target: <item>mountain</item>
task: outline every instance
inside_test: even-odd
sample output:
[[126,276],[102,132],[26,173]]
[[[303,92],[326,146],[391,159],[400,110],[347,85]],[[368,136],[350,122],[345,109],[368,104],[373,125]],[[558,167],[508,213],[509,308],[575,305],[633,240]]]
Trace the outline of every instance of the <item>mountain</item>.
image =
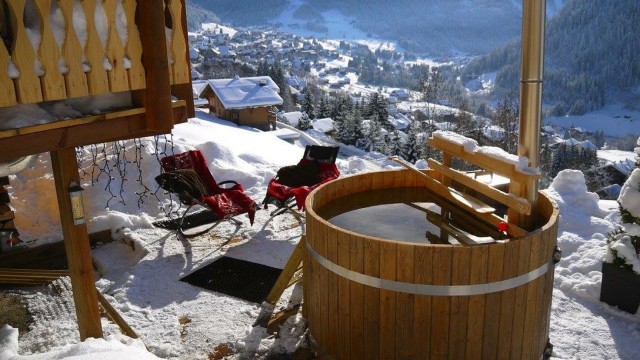
[[[581,114],[601,108],[608,102],[607,98],[626,101],[632,100],[637,101],[640,84],[640,62],[636,61],[640,50],[640,8],[635,0],[569,0],[558,14],[547,22],[545,50],[544,101],[550,108],[550,115]],[[519,41],[498,49],[485,56],[478,57],[469,63],[465,71],[466,76],[497,71],[495,96],[518,88],[520,69],[520,55],[521,45]]]
[[[272,24],[282,23],[281,15],[286,11],[292,12],[296,26],[316,31],[318,36],[326,36],[328,28],[332,26],[334,18],[340,14],[349,17],[353,26],[371,37],[383,38],[398,42],[404,48],[413,52],[433,56],[447,56],[461,54],[477,54],[484,53],[501,46],[520,36],[522,8],[521,1],[512,0],[398,0],[391,2],[387,0],[265,0],[261,1],[243,0],[187,0],[188,4],[198,5],[216,13],[223,22],[238,26]],[[548,7],[550,14],[556,13],[566,0],[548,0]]]
[[219,23],[221,22],[217,15],[213,12],[205,9],[201,6],[193,2],[187,1],[186,3],[186,7],[187,27],[189,31],[197,31],[201,29],[201,23]]

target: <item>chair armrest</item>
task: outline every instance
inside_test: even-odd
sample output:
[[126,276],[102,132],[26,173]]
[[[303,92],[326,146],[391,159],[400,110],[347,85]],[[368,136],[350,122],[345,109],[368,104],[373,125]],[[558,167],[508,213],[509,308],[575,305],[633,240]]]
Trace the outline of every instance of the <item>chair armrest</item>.
[[227,180],[225,181],[219,182],[218,185],[219,186],[226,184],[233,184],[233,186],[240,184],[236,181],[232,180]]

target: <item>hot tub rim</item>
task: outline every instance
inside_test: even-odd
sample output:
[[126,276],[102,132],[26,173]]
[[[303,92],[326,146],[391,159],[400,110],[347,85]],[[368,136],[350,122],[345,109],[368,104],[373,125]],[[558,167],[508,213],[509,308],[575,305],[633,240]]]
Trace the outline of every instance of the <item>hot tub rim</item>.
[[[382,173],[390,171],[406,171],[408,174],[410,170],[402,169],[391,169],[389,170],[384,170],[360,173],[339,178],[323,184],[312,191],[307,197],[305,201],[305,207],[306,217],[312,215],[315,220],[320,221],[323,225],[348,234],[373,240],[392,243],[406,243],[406,241],[393,239],[387,239],[369,235],[363,234],[346,229],[333,224],[318,214],[313,207],[312,202],[317,193],[321,191],[328,186],[332,186],[332,183],[339,182],[351,177],[364,176],[374,173]],[[538,191],[538,202],[547,200],[552,209],[547,221],[541,226],[521,236],[498,241],[501,243],[519,240],[533,236],[539,232],[541,233],[557,224],[559,217],[559,208],[555,200],[550,197],[542,191]],[[447,247],[458,246],[487,246],[497,243],[495,242],[480,243],[472,245],[456,244],[411,243],[417,246]]]

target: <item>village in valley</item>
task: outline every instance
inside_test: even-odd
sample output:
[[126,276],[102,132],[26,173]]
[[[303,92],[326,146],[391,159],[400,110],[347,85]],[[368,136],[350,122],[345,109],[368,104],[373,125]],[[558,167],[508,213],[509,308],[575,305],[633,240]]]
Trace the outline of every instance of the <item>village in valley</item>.
[[[263,130],[275,130],[282,139],[293,140],[300,135],[288,127],[319,132],[341,144],[371,152],[402,157],[412,163],[436,154],[427,147],[425,139],[436,130],[453,131],[474,138],[482,145],[499,147],[510,153],[516,153],[518,127],[517,118],[518,107],[514,94],[507,94],[501,100],[492,102],[487,96],[495,82],[495,73],[466,76],[464,82],[456,72],[468,59],[462,56],[435,60],[418,58],[415,54],[397,49],[395,44],[378,40],[346,41],[300,36],[269,26],[235,28],[219,24],[202,24],[202,31],[189,33],[189,48],[195,104],[224,119]],[[540,167],[547,176],[541,181],[545,187],[560,170],[567,168],[582,170],[586,174],[589,190],[596,192],[604,199],[615,199],[624,181],[633,169],[635,161],[632,151],[636,140],[632,132],[625,134],[626,125],[612,136],[605,136],[604,131],[581,128],[560,119],[557,123],[543,121]],[[268,85],[272,92],[267,98],[236,104],[234,109],[225,109],[219,99],[227,80],[235,78],[249,87]],[[602,116],[635,120],[621,110],[622,116],[606,113]]]

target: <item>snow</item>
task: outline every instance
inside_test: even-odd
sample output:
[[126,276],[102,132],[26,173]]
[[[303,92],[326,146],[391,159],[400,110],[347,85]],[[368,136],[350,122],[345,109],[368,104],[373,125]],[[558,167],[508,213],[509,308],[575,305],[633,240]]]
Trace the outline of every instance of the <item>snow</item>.
[[464,136],[451,131],[436,130],[431,134],[435,138],[439,138],[452,143],[462,146],[465,152],[472,153],[479,153],[501,161],[515,165],[517,170],[529,174],[535,174],[539,172],[539,170],[528,166],[529,162],[528,158],[508,153],[501,148],[488,146],[479,146],[476,140]]
[[330,132],[334,130],[334,121],[330,118],[323,118],[319,119],[315,119],[311,120],[311,125],[312,123],[313,128],[324,133],[326,133]]
[[602,131],[608,136],[623,137],[630,134],[637,136],[640,132],[640,110],[627,109],[624,104],[618,103],[607,105],[601,109],[582,115],[567,116],[559,117],[547,117],[544,121],[546,125],[551,125],[560,127],[564,129],[572,127],[579,127],[587,130],[591,132]]
[[237,32],[238,31],[233,28],[219,24],[215,23],[203,23],[200,28],[204,31],[211,31],[217,33],[221,32],[221,30],[223,34],[227,34],[231,39]]
[[633,217],[640,218],[640,169],[636,168],[631,174],[627,180],[622,187],[618,200],[621,206],[629,211],[629,212]]
[[[184,359],[207,358],[217,346],[223,345],[233,349],[239,359],[266,358],[268,354],[289,354],[301,346],[309,346],[303,335],[306,321],[299,313],[286,321],[277,338],[267,333],[266,328],[255,324],[258,317],[273,309],[219,293],[198,288],[179,281],[184,276],[224,255],[282,268],[305,229],[304,218],[287,213],[269,220],[268,211],[258,211],[253,227],[244,216],[240,227],[225,221],[207,234],[186,241],[180,239],[172,232],[150,226],[150,222],[164,216],[162,208],[168,206],[168,199],[161,193],[158,199],[150,198],[138,209],[135,181],[121,183],[117,172],[112,172],[111,190],[116,192],[125,187],[125,202],[112,201],[109,209],[105,209],[107,180],[105,176],[92,185],[90,179],[83,177],[85,208],[90,232],[111,229],[115,241],[91,250],[97,269],[97,287],[139,335],[141,340],[134,340],[120,334],[116,325],[103,320],[105,339],[90,340],[80,343],[74,313],[69,305],[55,307],[62,295],[70,305],[73,300],[67,289],[60,295],[41,290],[27,296],[27,307],[32,314],[46,313],[38,319],[38,325],[18,337],[18,331],[7,326],[0,328],[0,358],[10,360],[33,360],[72,358],[78,360],[109,359]],[[598,201],[597,196],[588,192],[581,171],[566,170],[559,173],[545,193],[558,204],[560,211],[558,242],[564,256],[556,266],[550,324],[550,339],[554,347],[553,359],[640,359],[640,314],[631,315],[600,302],[601,263],[606,254],[606,234],[614,229],[620,218],[616,201]],[[264,197],[267,184],[280,167],[296,163],[302,157],[304,142],[291,144],[269,133],[235,125],[197,110],[197,117],[175,127],[173,132],[174,152],[196,148],[203,152],[212,173],[218,181],[233,179],[241,182],[249,196],[258,201]],[[11,204],[15,206],[17,225],[24,239],[39,244],[60,239],[59,224],[50,160],[43,154],[34,167],[10,178]],[[342,145],[337,164],[343,176],[390,166],[378,155]],[[150,139],[144,139],[142,157],[143,180],[150,184],[160,171]],[[282,309],[300,302],[301,288],[296,286],[286,292],[275,308]],[[300,139],[314,137],[329,144],[330,139],[310,129]],[[69,278],[61,278],[57,288],[69,289]],[[81,169],[90,169],[90,159],[86,157],[80,163]],[[144,353],[145,344],[152,354]],[[125,140],[124,146],[134,146]]]
[[208,80],[209,84],[220,100],[226,110],[241,109],[264,106],[278,105],[282,104],[283,100],[278,94],[280,90],[269,76],[257,76],[253,77]]

